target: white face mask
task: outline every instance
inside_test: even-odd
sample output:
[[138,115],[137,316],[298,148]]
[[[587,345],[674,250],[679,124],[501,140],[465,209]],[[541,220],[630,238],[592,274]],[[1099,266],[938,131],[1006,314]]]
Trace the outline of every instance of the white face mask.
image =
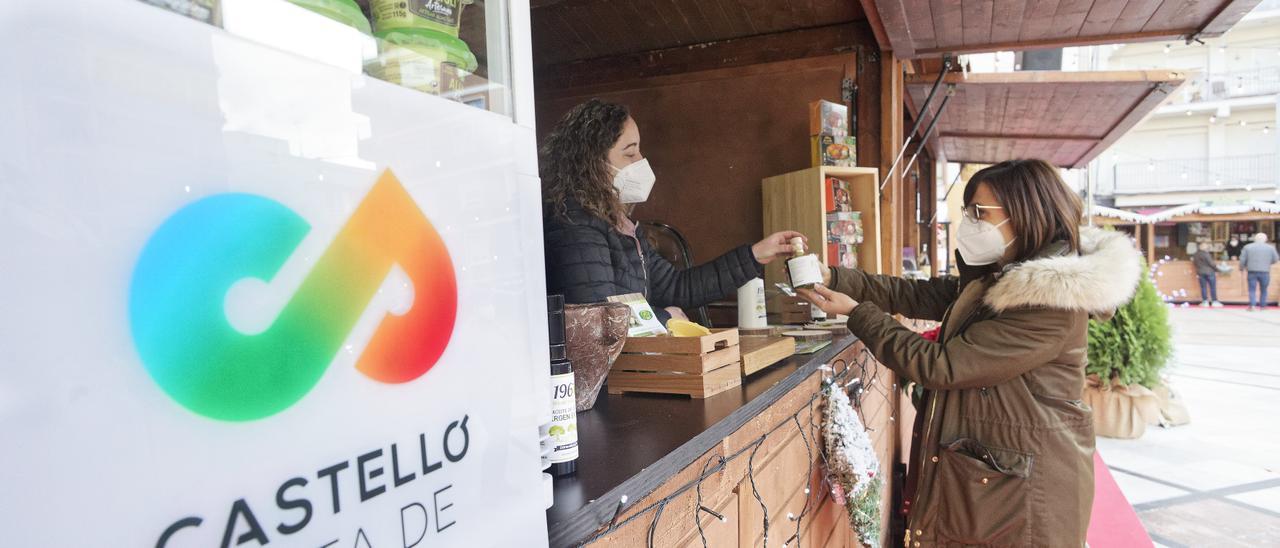
[[1012,241],[1006,243],[999,227],[1008,222],[1009,218],[997,225],[984,221],[974,221],[965,216],[958,229],[957,236],[957,245],[962,257],[967,264],[975,266],[989,265],[997,262],[1004,254],[1006,248],[1011,245]]
[[613,182],[614,187],[618,190],[621,202],[625,204],[641,203],[646,201],[652,189],[656,179],[647,159],[642,159],[619,169],[611,165],[609,166],[616,171]]

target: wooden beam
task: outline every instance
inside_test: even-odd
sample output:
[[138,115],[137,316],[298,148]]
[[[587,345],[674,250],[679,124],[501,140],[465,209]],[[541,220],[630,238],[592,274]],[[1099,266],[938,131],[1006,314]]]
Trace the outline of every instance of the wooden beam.
[[535,67],[535,84],[540,93],[622,81],[636,80],[669,75],[752,65],[850,52],[855,45],[868,42],[869,38],[858,24],[850,23],[708,43],[694,46],[684,46],[661,50],[572,62],[544,67]]
[[867,22],[873,33],[876,43],[881,51],[891,49],[891,47],[882,19],[876,6],[876,0],[858,0],[866,17]]
[[1221,36],[1236,24],[1259,4],[1262,0],[1231,0],[1226,3],[1200,30],[1197,34],[1199,38],[1209,38]]
[[[1125,70],[1121,71],[1020,71],[1005,73],[971,73],[967,74],[956,72],[947,74],[944,78],[944,82],[963,86],[986,85],[1033,84],[1107,84],[1130,83],[1182,83],[1190,74],[1184,71],[1166,70]],[[937,77],[937,72],[930,74],[922,74],[912,75],[906,78],[906,86],[931,86]]]
[[[876,13],[888,43],[888,48],[881,48],[892,50],[898,59],[915,57],[914,41],[910,33],[907,16],[904,3],[900,0],[862,0],[864,10],[870,21],[872,12]],[[868,4],[873,4],[872,9],[868,9]]]
[[857,73],[852,78],[857,84],[856,103],[851,111],[855,113],[857,145],[857,164],[861,167],[880,168],[881,144],[880,134],[882,109],[881,108],[881,50],[873,46],[858,48],[858,62],[855,68]]
[[1018,41],[969,45],[952,47],[921,48],[914,51],[914,57],[933,57],[948,53],[957,54],[1002,51],[1019,51],[1031,49],[1045,49],[1065,47],[1165,40],[1186,39],[1198,33],[1200,29],[1192,28],[1176,29],[1120,34],[1051,39],[1030,41]]
[[[902,146],[904,138],[903,119],[903,77],[900,60],[891,52],[885,50],[881,55],[881,76],[880,97],[881,114],[880,125],[880,174],[887,174]],[[902,271],[902,247],[903,235],[899,221],[904,213],[902,169],[897,169],[884,185],[881,198],[882,261],[881,272],[890,275],[899,275]]]
[[1155,260],[1155,247],[1154,243],[1155,231],[1155,224],[1147,224],[1147,239],[1146,243],[1147,253],[1147,260],[1148,266],[1154,264]]

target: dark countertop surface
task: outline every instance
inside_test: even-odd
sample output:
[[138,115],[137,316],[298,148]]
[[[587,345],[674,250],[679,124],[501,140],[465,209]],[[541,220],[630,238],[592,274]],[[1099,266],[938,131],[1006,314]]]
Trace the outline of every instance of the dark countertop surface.
[[832,344],[813,354],[792,356],[743,380],[742,385],[706,399],[695,399],[685,396],[650,394],[609,395],[603,388],[594,408],[578,414],[579,456],[576,474],[554,479],[554,506],[546,512],[551,547],[575,546],[584,542],[601,526],[610,521],[622,495],[627,495],[629,508],[751,419],[796,387],[818,368],[854,343],[854,336],[837,337]]

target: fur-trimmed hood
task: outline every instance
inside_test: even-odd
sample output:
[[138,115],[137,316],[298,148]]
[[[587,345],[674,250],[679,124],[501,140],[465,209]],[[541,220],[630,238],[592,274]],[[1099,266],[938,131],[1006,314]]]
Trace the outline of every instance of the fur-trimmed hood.
[[1006,271],[984,295],[985,304],[999,313],[1017,307],[1043,307],[1085,311],[1091,314],[1108,315],[1129,301],[1134,294],[1141,274],[1141,255],[1125,234],[1091,227],[1080,227],[1081,254],[1054,256],[1029,260]]

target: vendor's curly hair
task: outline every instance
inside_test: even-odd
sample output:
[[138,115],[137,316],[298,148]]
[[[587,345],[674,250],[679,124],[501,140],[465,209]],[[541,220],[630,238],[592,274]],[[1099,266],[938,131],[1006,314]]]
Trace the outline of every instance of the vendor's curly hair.
[[569,199],[575,200],[589,213],[613,225],[625,214],[619,196],[612,184],[613,176],[609,170],[607,154],[621,136],[625,122],[630,117],[628,109],[624,106],[596,99],[592,99],[575,107],[565,114],[545,138],[539,152],[540,175],[542,183],[544,213],[567,220],[566,204]]

